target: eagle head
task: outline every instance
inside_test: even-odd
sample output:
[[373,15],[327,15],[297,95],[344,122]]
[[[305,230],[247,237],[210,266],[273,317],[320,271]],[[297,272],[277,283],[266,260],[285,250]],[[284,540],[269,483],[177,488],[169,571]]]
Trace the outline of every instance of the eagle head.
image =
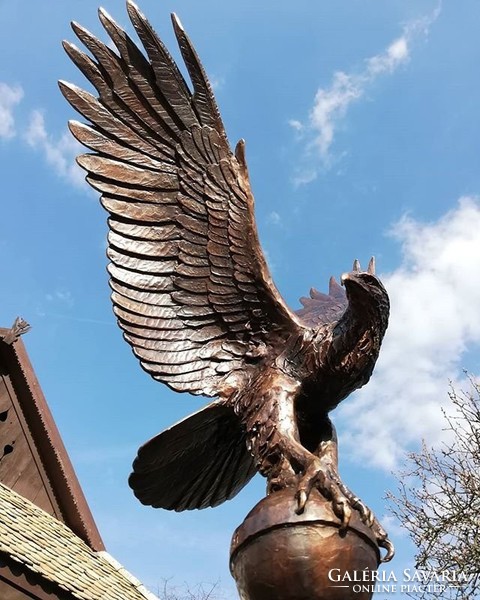
[[369,366],[368,370],[370,374],[377,357],[381,343],[388,325],[390,303],[387,292],[380,280],[375,274],[375,264],[372,258],[367,271],[361,271],[360,264],[356,260],[352,271],[342,275],[341,282],[345,289],[348,302],[348,306],[334,328],[333,333],[332,356],[338,365],[353,364],[362,356],[366,359]]
[[355,320],[365,321],[369,325],[382,330],[382,337],[387,327],[390,307],[389,298],[386,290],[380,280],[375,274],[375,261],[373,256],[369,263],[367,271],[362,271],[358,260],[355,261],[351,272],[344,273],[341,278],[341,283],[345,288],[349,306],[347,310]]

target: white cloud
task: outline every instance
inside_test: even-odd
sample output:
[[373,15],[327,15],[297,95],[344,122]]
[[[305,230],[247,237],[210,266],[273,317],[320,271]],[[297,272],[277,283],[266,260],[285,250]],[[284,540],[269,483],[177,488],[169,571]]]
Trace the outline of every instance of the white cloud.
[[306,153],[307,157],[315,166],[302,167],[293,180],[298,185],[310,182],[316,178],[319,164],[325,167],[329,166],[331,162],[331,149],[338,126],[352,103],[360,99],[371,84],[379,77],[385,74],[391,74],[402,65],[409,61],[412,42],[419,35],[427,35],[431,24],[438,18],[441,8],[440,3],[432,14],[409,22],[403,28],[401,36],[396,39],[381,53],[367,59],[364,63],[364,68],[360,72],[346,73],[340,70],[334,73],[332,82],[329,87],[319,89],[315,96],[313,107],[305,124],[294,118],[288,122],[296,132],[301,132],[304,136],[308,135]]
[[364,75],[368,78],[365,83],[367,83],[375,77],[385,73],[391,73],[403,63],[408,61],[410,49],[409,46],[409,37],[404,31],[404,34],[393,42],[389,46],[384,53],[370,58],[366,62],[366,69]]
[[292,119],[288,121],[288,123],[293,129],[299,133],[300,133],[304,130],[304,126],[300,121],[293,119]]
[[408,532],[405,527],[400,524],[396,517],[395,517],[390,513],[386,513],[380,516],[379,521],[392,538],[405,538],[408,536]]
[[343,118],[350,104],[363,95],[365,84],[364,75],[356,76],[339,71],[335,73],[331,87],[327,89],[319,89],[316,94],[313,108],[310,115],[310,128],[314,132],[315,136],[312,146],[316,148],[322,161],[325,163],[329,160],[329,150],[333,141],[335,129],[339,119]]
[[272,225],[282,225],[282,219],[279,213],[275,211],[271,211],[267,216],[267,222]]
[[69,290],[63,289],[56,289],[54,292],[46,294],[46,300],[51,303],[57,303],[65,305],[69,307],[73,307],[74,301],[72,294]]
[[65,178],[74,185],[83,186],[85,175],[75,161],[75,157],[83,151],[83,147],[78,143],[68,131],[64,132],[60,138],[55,139],[46,131],[44,116],[40,111],[36,110],[31,113],[30,121],[24,136],[25,139],[30,146],[43,152],[47,163],[53,167],[57,174]]
[[15,122],[13,112],[15,105],[20,102],[24,95],[22,88],[18,85],[14,86],[10,86],[4,82],[0,82],[0,139],[3,138],[8,139],[15,136]]
[[[21,127],[23,140],[30,146],[43,152],[47,163],[52,166],[57,173],[75,185],[84,186],[84,174],[75,161],[75,157],[83,151],[82,147],[67,130],[59,139],[54,139],[46,130],[44,117],[41,111],[35,110],[30,113],[30,119],[26,129],[23,123]],[[14,113],[15,106],[22,100],[24,93],[20,86],[10,86],[4,82],[0,82],[0,138],[9,139],[17,135]]]
[[210,83],[211,86],[215,93],[216,92],[220,92],[224,88],[225,84],[225,78],[221,76],[219,76],[211,75],[209,79]]
[[403,259],[399,268],[382,277],[391,299],[391,316],[388,330],[372,380],[351,399],[347,400],[339,410],[342,424],[341,441],[347,446],[346,453],[355,459],[388,469],[396,468],[398,459],[403,459],[405,449],[425,438],[430,443],[437,443],[444,435],[445,424],[440,407],[448,404],[448,380],[462,381],[462,363],[466,352],[480,343],[480,199],[465,197],[459,200],[458,206],[436,222],[424,224],[406,216],[393,227],[391,234],[401,243]]

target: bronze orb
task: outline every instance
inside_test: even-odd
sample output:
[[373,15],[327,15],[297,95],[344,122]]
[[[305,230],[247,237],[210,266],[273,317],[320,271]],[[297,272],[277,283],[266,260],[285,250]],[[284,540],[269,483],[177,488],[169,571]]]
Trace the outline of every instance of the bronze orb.
[[317,491],[313,490],[303,513],[299,515],[295,514],[296,502],[293,489],[286,489],[267,496],[256,505],[235,532],[232,541],[230,557],[230,568],[242,600],[370,600],[375,586],[372,575],[378,567],[380,560],[379,548],[371,531],[361,520],[357,511],[353,511],[349,526],[345,531],[341,531],[341,522],[332,510],[331,503],[324,499]]

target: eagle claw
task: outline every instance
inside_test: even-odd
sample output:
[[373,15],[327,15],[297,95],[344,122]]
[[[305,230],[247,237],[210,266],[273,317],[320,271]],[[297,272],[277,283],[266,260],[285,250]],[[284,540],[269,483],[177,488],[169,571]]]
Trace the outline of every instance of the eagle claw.
[[333,509],[335,513],[341,520],[340,531],[344,531],[348,528],[351,518],[351,508],[347,500],[341,499],[332,502]]
[[358,497],[354,497],[351,501],[351,506],[358,511],[361,519],[363,523],[367,526],[371,528],[375,520],[374,514]]
[[341,521],[341,530],[345,530],[348,526],[351,518],[351,504],[347,496],[343,493],[339,484],[338,476],[334,475],[329,467],[325,467],[318,458],[311,462],[303,475],[300,479],[295,497],[297,501],[296,513],[300,514],[304,512],[307,501],[313,488],[316,487],[324,497],[331,500],[333,509],[335,513]]
[[393,543],[387,538],[383,539],[385,540],[377,540],[378,545],[383,548],[387,550],[387,552],[384,557],[381,557],[380,562],[383,563],[389,562],[394,556],[395,552],[395,549]]
[[341,522],[339,530],[344,531],[348,528],[352,514],[352,510],[357,510],[362,522],[372,530],[379,547],[386,549],[386,555],[381,558],[381,562],[389,562],[393,557],[395,552],[393,544],[371,510],[343,484],[338,474],[330,463],[326,465],[316,457],[308,466],[299,480],[295,497],[297,505],[295,510],[296,514],[303,514],[312,489],[316,487],[323,496],[331,501],[333,510]]
[[302,489],[300,489],[296,492],[295,497],[297,502],[297,506],[295,510],[296,514],[299,515],[303,513],[305,509],[306,503],[308,499],[308,496],[306,490]]

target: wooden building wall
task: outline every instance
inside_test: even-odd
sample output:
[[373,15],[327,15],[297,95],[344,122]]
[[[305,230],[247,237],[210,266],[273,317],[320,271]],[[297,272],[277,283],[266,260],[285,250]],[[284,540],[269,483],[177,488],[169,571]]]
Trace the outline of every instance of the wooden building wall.
[[0,364],[0,481],[7,486],[36,504],[47,512],[61,519],[62,517],[52,491],[44,468],[30,433],[14,389],[9,377],[4,368]]

